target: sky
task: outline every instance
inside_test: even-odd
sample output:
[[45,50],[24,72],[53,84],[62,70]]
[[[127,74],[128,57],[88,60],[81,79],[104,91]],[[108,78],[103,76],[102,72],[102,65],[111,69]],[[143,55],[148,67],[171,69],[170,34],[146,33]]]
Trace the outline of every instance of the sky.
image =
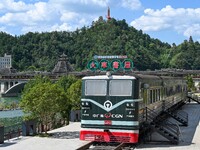
[[0,0],[0,31],[5,32],[14,36],[15,35],[19,36],[31,32],[40,32],[63,31],[73,31],[84,26],[91,26],[92,22],[97,20],[99,16],[103,16],[105,20],[106,18],[108,5],[110,8],[111,17],[117,20],[125,19],[128,25],[142,31],[147,34],[152,38],[161,40],[162,42],[166,42],[170,44],[179,44],[186,40],[188,40],[191,35],[194,41],[200,41],[200,0],[128,0]]

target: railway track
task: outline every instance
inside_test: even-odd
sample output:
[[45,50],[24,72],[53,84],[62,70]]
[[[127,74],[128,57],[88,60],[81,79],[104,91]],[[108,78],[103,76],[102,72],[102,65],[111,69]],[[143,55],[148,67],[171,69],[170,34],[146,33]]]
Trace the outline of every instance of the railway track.
[[95,142],[91,142],[89,143],[88,143],[78,148],[77,150],[133,150],[137,147],[136,146],[135,144],[125,143],[109,143]]

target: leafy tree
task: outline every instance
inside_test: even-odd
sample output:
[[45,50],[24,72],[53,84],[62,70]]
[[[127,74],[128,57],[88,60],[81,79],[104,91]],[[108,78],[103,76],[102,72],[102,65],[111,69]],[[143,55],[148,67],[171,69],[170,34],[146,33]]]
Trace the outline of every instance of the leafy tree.
[[[61,88],[62,88],[65,93],[68,94],[67,99],[68,100],[64,100],[64,99],[60,101],[59,102],[59,111],[64,119],[65,119],[67,125],[69,122],[69,118],[71,109],[74,107],[73,102],[72,104],[73,100],[72,102],[69,97],[70,97],[68,92],[67,92],[68,90],[71,86],[72,85],[75,83],[76,83],[77,79],[75,76],[70,75],[68,76],[63,76],[55,83]],[[80,93],[75,93],[78,94]]]
[[72,84],[77,81],[77,78],[76,77],[72,75],[67,75],[69,76],[64,76],[60,77],[58,81],[56,82],[58,86],[61,86],[59,87],[63,88],[63,90],[67,92],[67,90],[71,85]]
[[55,84],[53,84],[49,82],[45,83],[39,83],[35,85],[31,88],[30,87],[29,92],[27,92],[22,95],[22,99],[20,102],[20,106],[23,110],[26,113],[33,118],[37,118],[40,122],[46,126],[45,131],[46,134],[47,132],[47,126],[48,124],[55,115],[60,109],[60,102],[66,101],[67,100],[67,96],[65,92]]
[[49,79],[47,76],[43,76],[39,75],[37,76],[35,76],[33,80],[32,78],[25,86],[23,91],[22,96],[27,94],[28,92],[29,94],[29,90],[30,91],[32,87],[36,86],[37,84],[46,83],[51,83],[50,77]]
[[27,69],[27,70],[32,71],[36,71],[38,69],[34,66],[29,66]]
[[80,102],[81,98],[81,83],[82,83],[80,79],[78,80],[69,87],[67,91],[68,95],[68,99],[69,99],[72,105],[72,110],[80,110],[80,106],[81,100]]
[[195,87],[193,79],[191,75],[188,75],[186,78],[186,80],[189,92],[190,91],[195,91]]

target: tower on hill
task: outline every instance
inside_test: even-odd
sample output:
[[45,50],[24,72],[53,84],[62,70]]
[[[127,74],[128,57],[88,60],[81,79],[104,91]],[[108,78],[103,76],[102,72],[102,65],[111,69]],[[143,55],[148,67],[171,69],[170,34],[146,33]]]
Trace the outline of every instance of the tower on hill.
[[110,8],[108,6],[107,16],[107,20],[110,20],[111,19],[110,14]]

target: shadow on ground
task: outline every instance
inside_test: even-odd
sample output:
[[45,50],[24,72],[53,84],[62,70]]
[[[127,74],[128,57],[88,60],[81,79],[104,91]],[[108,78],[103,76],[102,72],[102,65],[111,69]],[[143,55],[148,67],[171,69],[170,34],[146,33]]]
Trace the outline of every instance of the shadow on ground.
[[0,148],[3,147],[1,148],[10,146],[17,143],[13,142],[11,143],[6,143],[0,144]]

